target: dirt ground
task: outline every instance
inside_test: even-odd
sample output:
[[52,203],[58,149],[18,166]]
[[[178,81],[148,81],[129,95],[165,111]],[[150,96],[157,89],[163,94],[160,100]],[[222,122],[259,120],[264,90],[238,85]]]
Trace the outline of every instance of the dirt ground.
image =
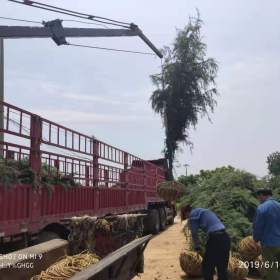
[[184,274],[180,267],[179,261],[179,257],[181,250],[186,244],[186,240],[182,230],[183,225],[177,219],[175,224],[171,226],[156,236],[150,241],[144,253],[144,258],[145,264],[144,269],[144,273],[137,277],[134,277],[133,280],[161,280],[170,279],[174,280],[181,279],[185,279]]
[[[133,278],[133,280],[164,280],[168,279],[173,280],[189,280],[184,273],[181,268],[179,262],[179,256],[182,249],[187,246],[185,237],[182,231],[183,225],[177,218],[174,224],[164,231],[154,237],[149,243],[144,253],[145,263],[144,269],[144,273],[138,276]],[[247,278],[248,280],[252,280],[251,278]],[[200,280],[198,277],[196,280]]]

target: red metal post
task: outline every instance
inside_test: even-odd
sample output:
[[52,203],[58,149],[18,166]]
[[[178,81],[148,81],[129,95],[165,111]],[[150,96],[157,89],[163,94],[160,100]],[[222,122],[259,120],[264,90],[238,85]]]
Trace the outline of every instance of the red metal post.
[[[54,166],[59,172],[59,160],[57,159],[55,160],[54,161]],[[49,164],[51,165],[50,162]]]
[[89,166],[85,166],[85,185],[88,186],[90,185],[89,172]]
[[122,185],[123,187],[127,187],[128,185],[128,178],[127,174],[128,166],[128,153],[124,152],[124,173],[123,171],[124,177],[123,175],[124,179],[124,182],[121,183],[123,183]]
[[93,139],[93,143],[92,141],[93,147],[93,185],[96,187],[98,187],[99,177],[99,167],[98,163],[99,153],[99,144],[98,140]]
[[[30,145],[30,165],[33,171],[38,174],[40,172],[41,168],[41,158],[40,147],[42,140],[42,121],[40,117],[36,115],[32,115],[30,121],[31,121],[30,128],[30,138],[31,136]],[[40,196],[41,191],[37,191],[39,192],[31,192],[31,208],[30,210],[32,223],[38,223],[40,219],[40,208],[41,194]]]
[[33,171],[37,173],[39,173],[41,169],[41,158],[40,147],[42,139],[42,122],[40,117],[36,115],[32,115],[30,127],[31,127],[30,133],[31,139],[30,161],[30,165]]
[[[56,169],[56,174],[57,172],[56,176],[60,176],[59,175],[60,164],[58,159],[57,159],[55,160],[54,161],[54,166]],[[50,164],[49,168],[49,172],[51,172],[50,168],[51,170],[51,161],[49,161],[49,166]]]
[[124,170],[127,170],[128,166],[128,153],[125,152],[124,155]]
[[6,155],[6,159],[9,160],[9,159],[14,160],[15,158],[15,152],[11,150],[7,150]]
[[144,184],[143,189],[146,190],[147,186],[148,178],[147,180],[147,175],[148,171],[146,166],[147,166],[145,162],[143,164],[143,175],[144,179],[143,180]]
[[157,187],[159,180],[158,171],[158,167],[156,167],[155,169],[155,173],[156,181],[155,179],[156,184],[155,189],[157,189]]
[[104,178],[105,186],[108,187],[109,183],[108,184],[109,178],[109,171],[108,170],[104,170]]
[[129,198],[130,192],[128,188],[127,189],[128,185],[128,178],[127,174],[128,166],[128,153],[124,152],[124,172],[123,170],[124,177],[123,175],[124,179],[124,184],[122,184],[122,187],[126,188],[125,207],[126,205],[126,208],[129,204]]

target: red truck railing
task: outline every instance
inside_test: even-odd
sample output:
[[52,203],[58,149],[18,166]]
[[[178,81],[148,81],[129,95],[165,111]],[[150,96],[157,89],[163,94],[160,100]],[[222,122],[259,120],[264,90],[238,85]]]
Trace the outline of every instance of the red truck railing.
[[128,183],[121,174],[124,170],[132,169],[129,177],[132,186],[145,187],[143,173],[141,176],[141,171],[145,168],[147,172],[146,185],[150,185],[154,186],[154,182],[165,176],[163,171],[158,167],[133,155],[94,138],[78,132],[7,103],[3,102],[4,114],[4,127],[1,131],[8,135],[14,136],[12,140],[3,142],[4,157],[19,160],[24,158],[29,160],[31,166],[34,171],[39,171],[43,163],[50,167],[54,167],[61,173],[66,175],[73,174],[75,178],[81,185],[88,186],[97,186],[106,183],[109,187],[115,183]]
[[92,215],[103,215],[109,213],[122,213],[146,208],[148,202],[159,201],[156,191],[156,185],[165,179],[165,172],[162,168],[122,150],[94,138],[78,132],[7,103],[1,103],[4,110],[4,127],[0,130],[5,136],[5,141],[0,143],[0,151],[4,159],[27,160],[34,172],[40,172],[42,165],[53,175],[54,169],[60,175],[70,175],[82,186],[71,188],[66,191],[60,186],[54,186],[53,194],[50,196],[47,189],[41,189],[39,193],[34,192],[31,186],[15,186],[9,190],[0,186],[0,237],[27,231],[36,232],[47,224],[72,216],[85,214]]

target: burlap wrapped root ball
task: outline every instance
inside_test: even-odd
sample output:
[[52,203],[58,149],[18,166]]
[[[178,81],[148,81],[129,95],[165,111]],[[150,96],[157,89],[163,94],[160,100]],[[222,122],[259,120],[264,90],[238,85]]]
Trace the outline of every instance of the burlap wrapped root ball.
[[197,277],[202,276],[202,257],[196,252],[191,251],[187,250],[185,250],[181,252],[180,257],[180,265],[183,271],[189,276],[193,277]]
[[112,230],[112,226],[111,223],[106,220],[107,219],[100,218],[99,220],[98,218],[95,224],[95,228],[96,232],[106,234],[110,234]]
[[254,241],[252,236],[248,236],[240,241],[239,246],[239,253],[243,261],[251,261],[257,258],[261,253],[261,247],[259,243],[257,243]]
[[95,226],[96,218],[85,215],[86,216],[78,217],[72,217],[69,224],[70,228],[70,232],[68,237],[70,253],[73,254],[77,254],[85,250],[87,250],[90,252],[94,252],[95,246]]
[[191,222],[187,221],[183,228],[183,232],[187,240],[191,238],[191,232],[190,223]]
[[184,185],[178,182],[174,181],[166,181],[159,184],[158,184],[157,188],[157,192],[159,196],[163,199],[167,201],[174,201],[180,197],[183,193],[183,191],[185,187]]
[[263,261],[264,263],[264,261],[261,255],[259,256],[255,259],[253,260],[254,264],[253,267],[253,272],[257,272],[255,273],[262,278],[264,278],[266,275],[267,269],[264,264]]
[[230,257],[228,267],[228,274],[229,280],[241,280],[247,277],[249,272],[249,271],[244,262],[235,257]]

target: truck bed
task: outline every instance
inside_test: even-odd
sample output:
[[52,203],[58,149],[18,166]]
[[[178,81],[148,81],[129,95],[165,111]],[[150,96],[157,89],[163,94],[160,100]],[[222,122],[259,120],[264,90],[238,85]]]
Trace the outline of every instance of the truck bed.
[[52,185],[52,191],[37,182],[37,186],[19,183],[6,186],[0,184],[0,243],[6,241],[7,237],[23,236],[25,238],[42,230],[48,225],[59,224],[65,219],[75,216],[89,215],[94,216],[103,216],[110,214],[128,213],[146,210],[150,204],[163,201],[157,196],[156,185],[165,179],[165,172],[163,168],[99,140],[58,124],[52,121],[2,101],[5,119],[4,126],[1,130],[9,141],[0,142],[0,151],[3,156],[0,163],[0,168],[5,168],[5,164],[12,161],[19,162],[25,161],[37,177],[41,178],[42,167],[49,176],[57,176],[57,178],[69,177],[77,186],[65,188],[61,185]]

